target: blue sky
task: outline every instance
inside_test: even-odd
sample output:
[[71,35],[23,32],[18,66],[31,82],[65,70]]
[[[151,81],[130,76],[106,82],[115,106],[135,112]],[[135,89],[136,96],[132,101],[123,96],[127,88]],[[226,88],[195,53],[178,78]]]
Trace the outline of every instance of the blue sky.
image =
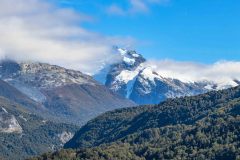
[[176,78],[185,81],[207,80],[216,81],[222,84],[226,82],[232,82],[232,79],[240,79],[240,23],[239,19],[240,15],[239,8],[240,4],[240,0],[0,0],[0,59],[9,59],[17,61],[35,61],[58,65],[66,68],[78,70],[84,73],[92,75],[96,73],[103,67],[116,62],[120,57],[112,52],[112,45],[129,45],[147,58],[145,65],[153,67],[156,72],[165,77]]
[[77,11],[92,17],[93,21],[82,24],[86,29],[105,35],[127,37],[131,37],[136,40],[135,48],[146,57],[150,59],[165,59],[165,58],[183,61],[193,61],[203,63],[212,63],[221,60],[240,60],[240,9],[240,0],[152,0],[121,0],[59,0],[58,2],[60,6],[73,8]]

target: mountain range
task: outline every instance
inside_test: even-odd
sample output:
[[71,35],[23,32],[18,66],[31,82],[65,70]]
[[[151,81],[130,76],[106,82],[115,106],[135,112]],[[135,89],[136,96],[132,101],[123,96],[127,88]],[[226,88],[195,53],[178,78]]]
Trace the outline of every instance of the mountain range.
[[0,91],[0,95],[20,104],[32,112],[37,114],[42,117],[50,120],[79,125],[82,125],[91,119],[102,113],[119,108],[145,104],[157,104],[164,101],[169,98],[189,96],[201,94],[209,91],[232,87],[238,85],[238,81],[233,80],[232,86],[227,85],[219,87],[217,83],[210,81],[184,82],[178,79],[173,79],[168,77],[164,77],[155,71],[153,66],[146,65],[146,59],[140,54],[135,51],[115,47],[116,54],[120,56],[120,60],[110,65],[105,66],[96,74],[92,77],[79,71],[68,69],[58,66],[45,63],[35,62],[18,62],[7,60],[0,61],[0,72],[2,91]]
[[129,50],[121,48],[114,47],[115,53],[121,56],[121,60],[111,65],[107,65],[101,69],[98,73],[94,75],[94,78],[114,92],[120,95],[133,101],[138,104],[157,104],[169,98],[189,96],[205,93],[209,91],[229,88],[239,85],[239,81],[233,79],[231,83],[227,82],[224,84],[220,84],[216,82],[207,79],[203,81],[201,80],[198,81],[184,82],[180,79],[175,79],[163,76],[156,71],[153,66],[146,63],[147,61],[142,55],[133,50]]
[[[91,157],[103,155],[111,159],[125,155],[129,156],[133,159],[165,159],[179,155],[170,149],[181,146],[186,149],[187,145],[185,141],[172,145],[172,135],[178,132],[184,136],[198,127],[199,123],[206,125],[211,130],[218,132],[218,128],[211,128],[212,123],[216,124],[221,121],[218,112],[224,112],[224,124],[230,123],[236,128],[238,108],[239,87],[222,91],[215,91],[239,85],[238,80],[232,80],[231,85],[224,85],[209,81],[184,82],[179,79],[164,77],[155,71],[153,66],[146,65],[147,60],[135,51],[118,48],[114,48],[120,60],[104,67],[97,74],[90,76],[79,71],[73,70],[50,64],[37,62],[18,62],[4,59],[0,63],[0,134],[1,146],[0,157],[7,159],[21,159],[60,149],[65,143],[65,148],[84,149],[77,152],[69,150],[62,151],[67,155],[71,154],[82,158],[83,154]],[[203,156],[214,157],[204,150]],[[154,144],[166,142],[163,148]],[[195,150],[191,148],[192,156],[198,156]],[[206,131],[207,136],[211,136],[211,146],[214,136]],[[235,153],[229,146],[223,145],[228,149]],[[232,144],[230,138],[229,143],[236,148],[236,144]],[[190,152],[184,150],[184,154],[190,154]],[[156,135],[163,135],[161,140]],[[75,134],[81,125],[83,127]],[[217,123],[212,115],[216,116]],[[138,105],[147,105],[143,106],[133,107]],[[235,130],[233,136],[237,136]],[[171,131],[165,133],[165,129]],[[233,117],[234,123],[230,122]],[[196,138],[194,133],[191,137]],[[205,129],[200,125],[201,130]],[[195,97],[188,96],[199,95]],[[230,128],[222,128],[227,130]]]

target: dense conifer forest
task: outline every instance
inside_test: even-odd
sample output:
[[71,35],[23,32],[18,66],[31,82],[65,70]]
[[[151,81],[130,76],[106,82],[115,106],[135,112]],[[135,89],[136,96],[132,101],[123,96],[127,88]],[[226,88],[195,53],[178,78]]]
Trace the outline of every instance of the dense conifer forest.
[[53,153],[44,154],[40,157],[34,159],[42,160],[43,159],[108,159],[194,159],[240,159],[240,87],[237,87],[221,91],[213,92],[197,96],[174,99],[170,99],[156,106],[144,106],[132,108],[121,109],[106,113],[89,122],[79,130],[73,138],[65,146],[66,149]]

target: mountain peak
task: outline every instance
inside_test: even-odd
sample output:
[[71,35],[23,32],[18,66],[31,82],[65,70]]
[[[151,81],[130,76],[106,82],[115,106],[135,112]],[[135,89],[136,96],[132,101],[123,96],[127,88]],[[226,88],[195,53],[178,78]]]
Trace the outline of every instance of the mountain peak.
[[142,63],[146,61],[145,57],[144,59],[142,55],[138,53],[134,50],[129,50],[122,48],[116,48],[117,54],[119,54],[120,55],[122,59],[122,63],[126,64],[128,66],[137,66]]
[[189,95],[194,95],[204,93],[210,89],[205,87],[209,84],[207,83],[204,85],[200,83],[185,83],[180,80],[162,76],[156,72],[152,66],[146,66],[146,59],[140,54],[133,50],[129,50],[121,48],[116,47],[115,49],[117,53],[121,56],[122,60],[112,65],[105,68],[98,74],[93,77],[97,80],[100,80],[95,77],[101,77],[101,82],[105,84],[109,89],[123,97],[128,98],[139,104],[155,104],[165,100],[169,98],[179,97]]

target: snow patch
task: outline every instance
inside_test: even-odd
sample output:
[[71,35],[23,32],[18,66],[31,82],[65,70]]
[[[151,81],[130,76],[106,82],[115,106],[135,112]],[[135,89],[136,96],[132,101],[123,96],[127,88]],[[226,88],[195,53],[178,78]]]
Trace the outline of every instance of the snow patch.
[[[141,77],[138,77],[139,82],[141,83],[143,87],[141,89],[142,93],[147,94],[151,93],[152,89],[152,87],[150,83],[149,84],[149,80],[148,82],[145,78]],[[155,82],[151,82],[154,83],[155,85]]]
[[210,84],[209,84],[204,87],[204,88],[208,90],[214,90],[214,85]]
[[8,113],[6,109],[3,107],[1,107],[4,112],[7,113]]
[[126,49],[118,48],[119,53],[123,56],[125,56],[127,54],[127,50]]
[[126,64],[130,65],[134,65],[135,61],[135,59],[132,59],[128,57],[123,57],[123,60]]
[[126,84],[130,81],[132,80],[138,75],[139,71],[138,70],[132,71],[126,70],[124,70],[116,77],[115,82],[122,82]]
[[137,77],[136,75],[133,79],[133,80],[128,81],[127,86],[127,91],[126,98],[130,98],[131,93],[132,93],[135,82],[136,82]]
[[153,82],[156,80],[154,79],[162,79],[164,78],[158,75],[158,74],[153,71],[151,67],[147,67],[143,69],[141,73],[141,75],[144,79],[149,80]]
[[135,53],[131,55],[136,58],[140,57],[140,55]]

